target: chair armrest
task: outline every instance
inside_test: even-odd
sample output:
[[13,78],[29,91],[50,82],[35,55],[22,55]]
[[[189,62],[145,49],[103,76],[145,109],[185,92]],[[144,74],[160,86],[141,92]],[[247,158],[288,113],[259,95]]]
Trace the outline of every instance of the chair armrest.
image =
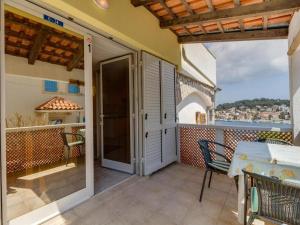
[[[71,136],[75,136],[76,137],[76,141],[83,141],[83,143],[85,143],[85,139],[83,135],[76,133],[63,133],[63,135],[68,136],[68,135]],[[81,139],[78,138],[79,136],[80,138]],[[68,145],[68,142],[67,143]]]

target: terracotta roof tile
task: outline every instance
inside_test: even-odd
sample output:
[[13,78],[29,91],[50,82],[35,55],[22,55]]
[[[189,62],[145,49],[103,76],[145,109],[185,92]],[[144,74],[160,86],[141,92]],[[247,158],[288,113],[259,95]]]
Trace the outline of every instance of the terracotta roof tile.
[[57,97],[57,96],[47,101],[35,108],[35,110],[72,110],[81,110],[84,108],[78,104],[65,99],[61,97]]

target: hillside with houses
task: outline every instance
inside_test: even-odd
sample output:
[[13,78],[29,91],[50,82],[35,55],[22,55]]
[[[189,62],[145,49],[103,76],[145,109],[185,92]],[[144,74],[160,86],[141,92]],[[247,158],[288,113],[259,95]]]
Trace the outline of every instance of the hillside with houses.
[[218,105],[215,112],[216,120],[229,120],[250,121],[260,121],[283,122],[288,122],[290,119],[290,113],[289,100],[273,99],[269,99],[261,98],[263,99],[243,100],[232,103],[227,103]]

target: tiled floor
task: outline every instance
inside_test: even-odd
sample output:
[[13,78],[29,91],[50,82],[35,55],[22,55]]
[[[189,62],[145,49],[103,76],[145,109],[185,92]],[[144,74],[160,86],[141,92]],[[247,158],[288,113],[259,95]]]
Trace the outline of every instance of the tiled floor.
[[95,182],[94,189],[95,193],[98,193],[114,185],[115,185],[128,178],[132,175],[127,173],[126,173],[101,167],[100,163],[99,162],[95,162],[94,167],[94,176]]
[[[96,195],[92,198],[71,210],[48,221],[43,225],[64,225],[68,224],[77,225],[176,225],[237,225],[237,212],[236,214],[237,194],[236,189],[233,181],[226,177],[217,175],[213,177],[212,185],[211,189],[205,188],[203,203],[199,203],[198,199],[203,175],[203,170],[201,170],[180,164],[175,164],[149,177],[142,177],[134,176],[114,188]],[[265,224],[261,221],[256,221],[256,224]]]

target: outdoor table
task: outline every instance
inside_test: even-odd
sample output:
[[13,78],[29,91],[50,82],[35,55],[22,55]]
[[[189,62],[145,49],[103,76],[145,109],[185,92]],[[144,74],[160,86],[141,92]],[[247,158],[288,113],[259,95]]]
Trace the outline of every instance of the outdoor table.
[[294,146],[283,145],[273,144],[254,142],[246,142],[242,141],[244,142],[239,142],[235,151],[228,174],[229,177],[239,176],[238,191],[238,217],[239,223],[243,224],[244,218],[244,176],[242,170],[244,169],[247,171],[267,176],[275,176],[282,180],[285,180],[291,182],[299,183],[300,177],[300,147]]

